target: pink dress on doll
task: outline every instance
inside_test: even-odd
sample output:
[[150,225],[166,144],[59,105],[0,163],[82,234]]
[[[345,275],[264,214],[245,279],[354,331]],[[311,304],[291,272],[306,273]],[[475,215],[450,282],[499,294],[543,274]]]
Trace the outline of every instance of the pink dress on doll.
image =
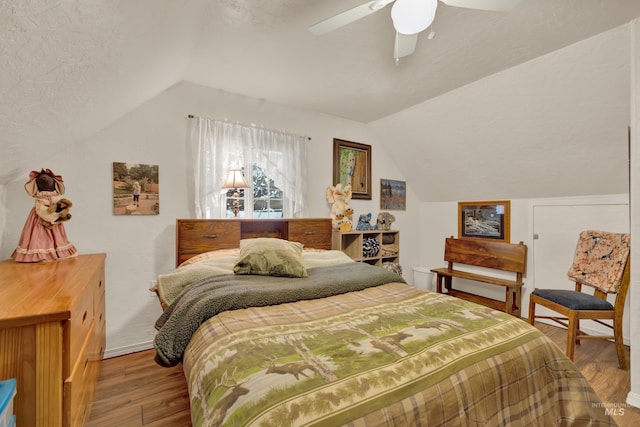
[[[49,206],[56,203],[64,192],[64,186],[61,177],[53,174],[48,168],[40,172],[34,171],[30,173],[30,180],[25,185],[25,190],[35,198],[35,205],[31,210],[25,224],[17,247],[11,256],[14,260],[20,262],[31,262],[50,261],[62,258],[77,256],[77,251],[74,245],[69,242],[64,226],[57,216],[56,212],[49,212]],[[55,184],[53,191],[40,191],[37,179],[41,174],[46,174],[52,177]]]

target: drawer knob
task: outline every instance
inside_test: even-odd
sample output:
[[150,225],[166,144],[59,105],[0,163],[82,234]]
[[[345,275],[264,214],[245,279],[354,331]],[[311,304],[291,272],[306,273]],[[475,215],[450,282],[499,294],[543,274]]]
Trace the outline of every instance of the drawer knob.
[[220,237],[219,236],[219,234],[206,234],[202,237],[208,238],[212,238],[212,239]]

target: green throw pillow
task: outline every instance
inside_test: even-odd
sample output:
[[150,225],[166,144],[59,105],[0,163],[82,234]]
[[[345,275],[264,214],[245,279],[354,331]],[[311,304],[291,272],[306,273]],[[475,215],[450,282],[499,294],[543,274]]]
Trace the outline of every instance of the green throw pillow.
[[240,241],[240,257],[234,268],[234,273],[240,275],[245,274],[256,275],[265,275],[287,277],[308,277],[307,272],[302,263],[302,253],[303,245],[297,242],[293,242],[275,238],[255,238],[253,239],[244,239]]

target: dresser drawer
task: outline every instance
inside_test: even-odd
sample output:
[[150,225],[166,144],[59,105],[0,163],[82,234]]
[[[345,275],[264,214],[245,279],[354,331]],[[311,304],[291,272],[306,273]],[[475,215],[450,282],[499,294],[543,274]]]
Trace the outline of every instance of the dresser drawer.
[[68,322],[70,326],[64,331],[68,334],[69,344],[69,358],[65,360],[65,365],[64,374],[69,375],[70,369],[72,369],[81,353],[86,340],[89,335],[90,330],[94,317],[94,292],[86,292],[79,296],[71,311],[71,317]]
[[178,244],[177,257],[176,261],[177,265],[198,254],[214,249],[222,249],[237,248],[241,233],[240,223],[236,221],[228,221],[184,220],[178,222],[176,236]]
[[64,426],[83,426],[90,415],[90,410],[93,398],[94,386],[97,379],[99,366],[97,360],[92,359],[92,355],[96,353],[94,334],[94,330],[95,324],[91,321],[88,333],[81,349],[81,353],[71,371],[70,376],[64,381]]
[[96,315],[102,310],[103,312],[104,301],[105,295],[104,282],[104,267],[97,275],[96,277],[90,285],[90,287],[93,287],[94,303],[94,315]]
[[324,219],[312,220],[314,219],[305,219],[303,220],[290,220],[288,223],[288,240],[299,242],[303,244],[305,248],[327,249],[331,249],[331,241],[332,237],[331,222]]
[[93,350],[91,351],[90,356],[91,360],[99,361],[103,359],[104,352],[106,347],[106,333],[105,300],[103,294],[101,301],[97,303],[95,312],[92,343],[91,345]]

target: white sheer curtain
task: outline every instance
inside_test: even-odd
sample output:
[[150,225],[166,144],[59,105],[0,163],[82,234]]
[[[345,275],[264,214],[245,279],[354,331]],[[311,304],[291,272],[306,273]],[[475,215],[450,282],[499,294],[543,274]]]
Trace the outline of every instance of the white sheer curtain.
[[197,117],[190,119],[190,141],[193,159],[195,192],[195,208],[197,218],[219,218],[223,210],[222,205],[225,201],[221,194],[225,192],[222,188],[229,168],[245,167],[245,179],[251,183],[252,164],[257,164],[284,194],[283,213],[285,217],[297,217],[304,216],[304,199],[306,180],[306,169],[303,164],[306,159],[306,137],[293,134],[230,122]]

